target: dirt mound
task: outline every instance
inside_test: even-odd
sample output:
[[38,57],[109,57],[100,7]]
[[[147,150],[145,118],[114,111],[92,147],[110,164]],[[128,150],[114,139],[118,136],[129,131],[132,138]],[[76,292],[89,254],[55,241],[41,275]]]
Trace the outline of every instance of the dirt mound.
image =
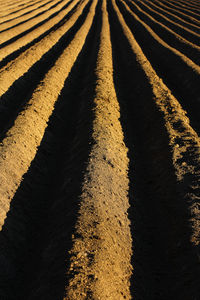
[[0,1],[0,140],[0,299],[66,299],[149,299],[153,300],[182,299],[200,299],[200,255],[199,251],[200,235],[200,123],[199,119],[200,99],[200,2],[193,0],[140,0],[136,1],[126,0],[47,0],[17,1]]

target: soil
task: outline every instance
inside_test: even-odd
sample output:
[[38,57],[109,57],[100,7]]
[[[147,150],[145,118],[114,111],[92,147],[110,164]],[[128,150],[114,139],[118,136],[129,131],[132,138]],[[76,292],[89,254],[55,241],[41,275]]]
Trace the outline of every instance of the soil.
[[199,114],[200,102],[200,3],[196,0],[136,0],[31,0],[0,1],[0,218],[0,299],[31,300],[128,299],[147,300],[198,300],[200,293],[200,124]]

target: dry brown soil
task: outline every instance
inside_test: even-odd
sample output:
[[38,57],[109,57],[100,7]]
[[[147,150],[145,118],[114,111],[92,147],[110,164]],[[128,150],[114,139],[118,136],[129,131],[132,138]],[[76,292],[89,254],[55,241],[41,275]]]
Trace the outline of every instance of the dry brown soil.
[[200,300],[200,107],[200,0],[10,0],[6,1],[0,0],[0,300],[81,300],[85,299],[104,300],[132,299],[137,300]]

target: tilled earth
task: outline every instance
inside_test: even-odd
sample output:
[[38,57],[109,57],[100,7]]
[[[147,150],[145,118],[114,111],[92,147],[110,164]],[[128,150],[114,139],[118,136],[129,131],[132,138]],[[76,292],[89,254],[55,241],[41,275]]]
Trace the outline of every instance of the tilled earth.
[[200,57],[200,0],[195,0],[0,0],[0,214],[0,300],[79,300],[83,299],[106,300],[134,299],[139,300],[200,300],[200,294]]

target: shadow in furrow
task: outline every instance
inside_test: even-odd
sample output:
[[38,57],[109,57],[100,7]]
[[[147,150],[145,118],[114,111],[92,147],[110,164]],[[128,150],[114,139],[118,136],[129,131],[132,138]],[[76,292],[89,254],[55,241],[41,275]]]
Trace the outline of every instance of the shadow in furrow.
[[169,7],[169,5],[165,5],[167,4],[160,1],[155,1],[157,5],[168,12],[172,13],[178,16],[184,20],[192,23],[195,24],[199,25],[199,17],[194,17],[193,15],[193,17],[188,14],[181,12],[181,9],[177,10],[173,8]]
[[[23,8],[19,6],[24,6],[25,4],[22,5],[21,3],[21,5],[17,5],[16,8],[17,10],[13,12],[8,13],[7,15],[3,15],[3,17],[5,17],[9,15],[13,14],[17,12],[32,6],[39,2],[40,1],[38,1],[34,3],[26,6]],[[13,7],[9,8],[7,8],[6,11],[13,10]],[[26,4],[31,3],[35,1],[33,1],[28,1]],[[12,6],[12,4],[11,4],[7,6]],[[20,7],[20,9],[17,9],[17,7]],[[4,10],[5,12],[5,9]]]
[[72,0],[69,2],[63,7],[58,11],[54,13],[50,16],[44,20],[31,27],[30,27],[26,30],[19,34],[18,34],[12,38],[0,44],[0,49],[1,49],[10,44],[14,42],[20,38],[24,36],[32,31],[37,28],[41,26],[45,23],[50,20],[57,15],[58,15],[58,13],[62,11],[68,7],[69,5],[73,0]]
[[200,14],[198,13],[192,12],[192,10],[183,8],[183,7],[178,6],[173,4],[174,3],[169,3],[169,1],[163,1],[164,6],[168,9],[172,10],[179,14],[183,15],[190,18],[191,17],[197,20],[199,20],[200,18]]
[[13,83],[13,84],[8,90],[1,98],[0,103],[0,141],[2,141],[6,136],[7,131],[12,127],[17,116],[22,110],[26,109],[26,104],[29,100],[36,87],[45,76],[45,75],[55,63],[66,47],[70,44],[79,28],[83,25],[91,4],[91,0],[86,6],[78,19],[71,29],[65,33],[59,41],[38,61],[21,77]]
[[62,2],[64,0],[60,0],[60,1],[53,5],[47,9],[41,12],[40,12],[34,16],[29,18],[29,19],[22,21],[10,27],[8,27],[5,29],[0,31],[0,33],[2,33],[9,30],[14,28],[27,22],[34,19],[50,10],[54,8]]
[[13,18],[6,20],[2,22],[0,22],[0,25],[4,24],[17,19],[22,17],[23,16],[27,15],[33,12],[33,11],[37,11],[36,10],[41,8],[45,6],[46,5],[47,5],[53,1],[51,0],[47,2],[42,5],[39,6],[31,10],[29,10],[29,11],[22,14]]
[[199,98],[200,90],[200,82],[199,75],[180,58],[169,49],[166,48],[153,38],[147,30],[129,14],[121,3],[117,0],[117,3],[126,21],[126,22],[145,55],[158,75],[168,87],[171,91],[173,95],[177,98],[184,110],[186,110],[192,126],[199,135],[200,133],[199,111],[200,107],[200,96]]
[[176,36],[172,33],[168,31],[159,24],[156,23],[150,19],[151,15],[150,13],[149,16],[142,12],[135,6],[129,1],[125,1],[126,3],[133,12],[144,22],[153,29],[155,33],[167,43],[171,46],[178,50],[183,54],[187,56],[190,59],[197,64],[199,64],[200,62],[200,49],[196,49],[193,45],[189,45],[180,40],[179,37]]
[[43,139],[36,156],[31,165],[12,201],[10,210],[0,235],[0,279],[0,298],[25,300],[30,299],[44,299],[55,300],[63,299],[67,280],[66,273],[68,262],[68,253],[71,247],[71,241],[78,213],[81,190],[81,185],[89,154],[92,140],[93,104],[96,77],[95,72],[101,26],[100,13],[101,1],[99,1],[94,21],[87,38],[85,45],[76,62],[67,80],[51,117]]
[[133,255],[132,259],[133,269],[133,275],[131,281],[131,288],[133,299],[140,300],[194,299],[198,294],[197,273],[198,263],[195,251],[190,243],[191,229],[189,224],[190,212],[186,202],[179,192],[179,187],[176,180],[169,143],[168,135],[165,128],[164,119],[161,113],[155,105],[153,93],[147,78],[137,61],[135,55],[132,51],[117,20],[114,10],[109,2],[108,6],[111,28],[111,36],[113,51],[114,79],[117,95],[121,109],[121,120],[125,137],[125,142],[129,150],[128,154],[130,161],[129,171],[130,185],[129,193],[130,203],[129,218],[131,222],[131,227],[133,243]]
[[[183,4],[182,1],[178,1],[180,2],[176,2],[177,8],[180,9],[178,8],[183,9],[189,11],[193,13],[193,11],[196,15],[196,13],[199,14],[200,12],[199,8],[189,4],[188,2],[187,5]],[[173,1],[170,1],[170,2],[174,4]]]
[[[146,3],[139,1],[137,1],[137,5],[145,11],[147,12],[153,17],[173,30],[177,33],[183,36],[187,39],[193,41],[191,42],[195,43],[195,40],[192,39],[192,37],[196,38],[195,37],[192,33],[193,32],[188,32],[187,29],[188,29],[199,34],[200,33],[200,29],[197,25],[189,23],[174,15],[172,15],[166,12],[166,11],[152,5],[152,3]],[[196,36],[197,40],[198,36]]]
[[[59,22],[52,26],[52,27],[29,43],[8,55],[3,59],[0,62],[0,69],[4,67],[10,62],[16,58],[23,52],[32,46],[37,43],[52,32],[56,30],[62,26],[72,15],[76,9],[79,4],[80,3],[77,3],[64,18],[62,18]],[[67,4],[69,5],[72,1],[71,1]]]

